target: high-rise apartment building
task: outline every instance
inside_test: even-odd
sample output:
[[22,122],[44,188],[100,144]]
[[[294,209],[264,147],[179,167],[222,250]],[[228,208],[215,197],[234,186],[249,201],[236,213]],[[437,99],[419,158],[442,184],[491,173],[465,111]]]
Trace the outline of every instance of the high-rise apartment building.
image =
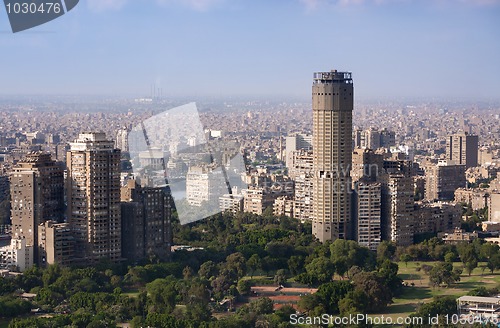
[[130,260],[140,260],[150,256],[155,256],[160,259],[164,259],[168,258],[170,254],[171,238],[171,195],[162,187],[155,187],[141,186],[134,180],[129,180],[126,186],[121,188],[122,202],[122,256]]
[[465,165],[466,168],[478,166],[478,135],[471,135],[465,132],[448,136],[447,141],[447,160],[452,162],[457,165]]
[[313,152],[310,150],[298,150],[292,152],[292,165],[289,169],[289,176],[294,180],[295,184],[294,195],[293,200],[294,202],[293,217],[302,221],[308,221],[312,219],[313,211]]
[[352,164],[351,177],[353,185],[359,180],[363,178],[370,181],[376,181],[378,177],[382,174],[384,167],[384,159],[382,154],[376,153],[372,149],[364,148],[366,149],[359,148],[355,148],[352,155]]
[[64,218],[64,184],[63,167],[52,160],[50,154],[39,152],[34,152],[26,155],[18,164],[14,169],[10,177],[11,199],[12,206],[11,212],[13,229],[12,227],[13,238],[25,238],[27,246],[33,246],[34,250],[33,255],[33,262],[42,264],[39,259],[38,238],[38,231],[39,225],[50,220],[57,222],[61,222]]
[[286,167],[290,169],[293,164],[293,152],[299,150],[311,150],[312,146],[312,135],[302,134],[296,134],[292,136],[287,136],[285,142],[285,155]]
[[123,152],[127,152],[129,151],[128,140],[128,130],[125,126],[117,131],[115,143],[115,147]]
[[120,150],[114,148],[114,142],[106,139],[105,133],[82,133],[70,146],[70,150],[67,155],[67,166],[68,170],[67,185],[68,216],[75,239],[75,256],[80,259],[90,261],[96,261],[100,259],[107,259],[118,262],[121,258],[121,222],[120,199]]
[[394,131],[390,131],[385,128],[380,131],[380,147],[386,148],[390,148],[391,147],[396,146],[396,138],[395,133]]
[[355,211],[356,223],[356,234],[359,245],[363,246],[375,251],[380,243],[381,239],[381,183],[362,179],[356,183],[354,197],[356,201]]
[[369,129],[365,131],[366,135],[365,139],[366,141],[366,147],[369,149],[375,150],[381,147],[381,135],[379,130],[375,128],[371,128]]
[[355,130],[353,135],[354,141],[354,148],[367,148],[372,150],[376,150],[381,147],[387,149],[396,145],[395,133],[394,131],[390,131],[385,128],[379,131],[378,129],[371,127],[366,130],[361,130],[359,129]]
[[353,86],[352,76],[350,72],[340,72],[333,70],[329,72],[314,73],[312,92],[313,126],[313,168],[314,172],[313,189],[313,217],[312,232],[321,242],[349,237],[350,233],[351,203],[351,187],[350,174],[352,154],[352,134]]
[[220,170],[214,170],[210,167],[204,166],[191,166],[188,170],[186,178],[186,198],[189,204],[193,206],[200,207],[203,205],[207,206],[207,202],[212,206],[216,203],[218,209],[218,200],[219,196],[227,192],[227,186],[220,181],[225,181],[225,177]]
[[425,184],[425,199],[432,201],[435,200],[453,200],[457,189],[465,187],[466,185],[465,165],[447,165],[447,163],[439,163],[436,165],[430,165],[425,168],[426,183]]
[[402,173],[385,175],[386,181],[383,185],[382,196],[382,239],[392,241],[398,246],[407,246],[413,244],[414,230],[414,186],[412,177]]

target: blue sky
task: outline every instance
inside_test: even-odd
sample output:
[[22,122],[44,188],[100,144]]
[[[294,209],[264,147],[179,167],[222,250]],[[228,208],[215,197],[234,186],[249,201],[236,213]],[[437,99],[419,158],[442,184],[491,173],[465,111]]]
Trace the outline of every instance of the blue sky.
[[153,82],[170,95],[204,96],[261,95],[309,97],[313,72],[335,69],[352,71],[357,99],[379,99],[412,97],[447,99],[454,98],[471,100],[500,99],[500,0],[81,0],[77,7],[58,19],[28,31],[11,34],[4,7],[0,9],[0,94],[83,94],[147,95]]

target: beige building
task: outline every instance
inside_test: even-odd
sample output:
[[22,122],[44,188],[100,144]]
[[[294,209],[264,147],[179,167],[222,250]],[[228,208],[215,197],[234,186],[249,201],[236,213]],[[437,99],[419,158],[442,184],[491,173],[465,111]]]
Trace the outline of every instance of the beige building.
[[420,202],[416,204],[416,208],[414,213],[415,217],[415,223],[414,228],[415,234],[433,234],[441,232],[453,231],[455,228],[460,227],[461,222],[462,208],[459,204],[444,202]]
[[413,244],[414,230],[414,200],[413,179],[407,175],[401,174],[392,174],[388,176],[387,184],[384,185],[383,196],[382,216],[383,220],[382,225],[382,236],[384,240],[389,240],[393,242],[398,246],[407,246]]
[[313,211],[313,151],[300,150],[292,152],[292,167],[289,168],[289,174],[295,183],[293,202],[293,217],[302,221],[311,220]]
[[114,142],[106,139],[105,133],[82,133],[70,146],[70,150],[67,155],[67,165],[68,171],[67,186],[68,216],[75,239],[75,255],[78,259],[88,261],[97,261],[101,259],[108,259],[112,261],[121,261],[121,220],[120,197],[120,150],[114,148]]
[[489,211],[488,215],[489,221],[498,222],[500,222],[500,191],[495,191],[490,194],[489,201],[488,211]]
[[276,199],[275,200],[273,206],[273,214],[277,217],[284,216],[293,217],[294,207],[294,203],[292,198],[290,197],[285,196],[281,196]]
[[[459,228],[455,228],[455,230],[451,233],[444,233],[438,234],[438,237],[441,237],[443,241],[447,244],[457,244],[465,242],[471,242],[475,239],[479,237],[478,236],[477,232],[466,232],[463,230]],[[484,240],[488,241],[488,237]]]
[[71,264],[74,256],[74,247],[75,241],[72,235],[69,223],[57,223],[53,221],[47,221],[39,225],[38,232],[38,243],[40,262],[39,260],[40,265],[50,265],[54,264],[69,265]]
[[52,160],[50,154],[39,152],[34,152],[26,155],[13,170],[10,176],[11,200],[12,234],[13,238],[24,237],[27,245],[34,247],[33,258],[34,263],[41,264],[39,255],[38,242],[38,229],[39,225],[50,220],[58,222],[62,221],[64,217],[64,184],[63,167]]
[[243,211],[243,205],[244,199],[243,195],[237,194],[225,194],[219,197],[219,203],[221,211],[229,211],[233,213],[235,213]]
[[351,199],[351,185],[350,174],[352,158],[352,117],[354,92],[351,72],[340,72],[333,70],[329,72],[314,73],[312,92],[313,126],[313,167],[314,171],[313,190],[313,213],[312,234],[321,241],[333,240],[350,237]]
[[127,152],[129,151],[128,140],[128,129],[125,127],[120,128],[117,132],[115,143],[115,147],[123,152]]
[[482,209],[488,206],[489,191],[485,189],[481,189],[475,188],[474,189],[458,188],[455,192],[455,199],[454,197],[455,202],[460,203],[470,204],[473,210],[477,210]]
[[355,211],[357,220],[356,229],[357,240],[360,245],[375,251],[380,243],[381,241],[381,183],[365,181],[361,180],[356,183],[355,190]]
[[459,133],[448,136],[447,141],[447,160],[452,161],[456,165],[465,165],[466,169],[472,167],[478,166],[478,136],[465,133]]
[[432,165],[425,168],[426,183],[425,188],[425,199],[430,201],[435,200],[453,200],[455,196],[455,192],[458,188],[462,188],[466,186],[465,173],[465,165],[449,165],[444,163],[440,163],[437,165]]
[[269,207],[273,206],[274,199],[272,194],[265,188],[252,187],[242,191],[244,198],[244,212],[254,213],[260,215]]
[[287,136],[285,140],[285,148],[286,166],[290,171],[294,164],[293,157],[293,152],[300,150],[312,150],[312,135],[300,134],[296,134],[292,136]]
[[352,155],[352,166],[351,175],[353,186],[356,182],[362,178],[367,179],[371,181],[375,181],[383,172],[384,164],[384,160],[383,155],[376,152],[370,149],[355,148]]

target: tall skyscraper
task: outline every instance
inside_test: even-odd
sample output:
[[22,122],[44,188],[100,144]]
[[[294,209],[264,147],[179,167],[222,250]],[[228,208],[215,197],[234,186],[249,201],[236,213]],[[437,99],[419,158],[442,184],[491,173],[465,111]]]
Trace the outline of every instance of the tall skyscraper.
[[75,239],[75,256],[80,259],[84,259],[88,261],[95,261],[106,258],[115,261],[121,260],[121,223],[120,200],[120,150],[114,148],[114,142],[106,139],[105,133],[82,133],[70,146],[70,150],[67,155],[68,178],[67,182],[68,216]]
[[313,219],[312,232],[321,242],[349,237],[350,233],[351,201],[351,187],[350,174],[352,155],[352,131],[353,87],[352,76],[350,72],[339,72],[334,71],[314,73],[312,92],[313,126],[313,169],[314,173],[313,188]]
[[34,152],[29,154],[22,160],[18,164],[14,169],[10,177],[12,209],[11,211],[13,228],[13,237],[26,238],[26,245],[34,247],[34,254],[33,262],[42,264],[39,258],[40,253],[38,247],[38,231],[39,225],[51,220],[57,222],[61,222],[64,217],[64,186],[63,167],[52,160],[50,154],[39,152]]
[[457,165],[465,165],[466,168],[478,166],[478,135],[471,135],[465,132],[448,136],[447,143],[447,160],[452,162]]

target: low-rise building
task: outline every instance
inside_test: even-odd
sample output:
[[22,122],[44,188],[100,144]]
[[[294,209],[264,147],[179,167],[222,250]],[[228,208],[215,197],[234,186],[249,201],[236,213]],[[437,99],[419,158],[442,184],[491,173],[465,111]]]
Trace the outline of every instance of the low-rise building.
[[293,215],[294,203],[292,198],[291,197],[283,196],[277,198],[274,202],[273,209],[273,214],[278,217],[280,216],[284,216],[293,217]]
[[39,263],[41,265],[53,264],[70,265],[73,259],[75,242],[74,237],[72,236],[70,227],[68,223],[57,223],[53,221],[46,221],[45,223],[41,224],[38,229]]
[[19,237],[11,239],[11,244],[0,248],[0,268],[10,269],[11,270],[23,272],[33,267],[33,246],[27,244],[26,238]]
[[221,211],[229,211],[235,213],[243,211],[243,205],[244,199],[243,195],[237,194],[225,194],[219,197],[219,202]]
[[476,238],[478,237],[478,234],[475,232],[470,233],[463,230],[459,228],[456,228],[453,233],[442,233],[438,234],[438,237],[442,238],[443,241],[447,244],[457,244],[463,242],[471,242]]

